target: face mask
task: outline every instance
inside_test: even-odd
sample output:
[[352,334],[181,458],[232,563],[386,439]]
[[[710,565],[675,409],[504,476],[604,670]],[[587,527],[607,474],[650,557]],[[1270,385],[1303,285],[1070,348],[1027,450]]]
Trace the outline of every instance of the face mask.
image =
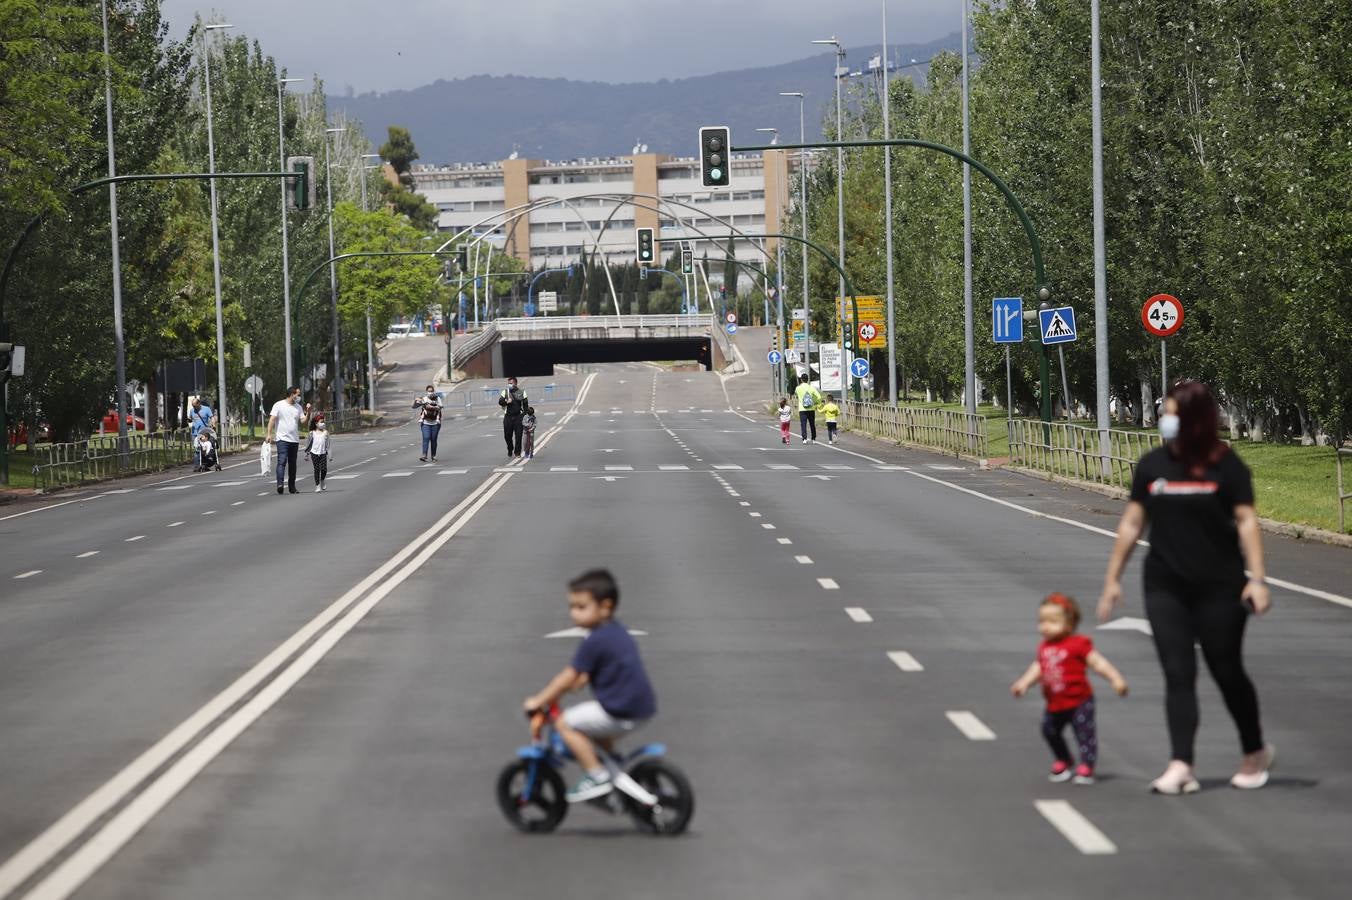
[[1177,438],[1180,428],[1180,420],[1179,416],[1171,414],[1163,414],[1159,420],[1159,431],[1162,437],[1166,440],[1173,440]]

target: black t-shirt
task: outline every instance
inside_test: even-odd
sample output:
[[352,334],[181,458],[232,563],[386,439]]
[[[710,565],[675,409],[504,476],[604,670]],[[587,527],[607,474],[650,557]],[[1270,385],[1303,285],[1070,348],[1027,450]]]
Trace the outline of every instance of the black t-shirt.
[[1182,462],[1174,457],[1166,446],[1149,451],[1136,465],[1130,498],[1144,505],[1150,525],[1150,551],[1145,564],[1146,577],[1171,576],[1195,583],[1243,580],[1244,565],[1234,514],[1235,506],[1254,504],[1254,493],[1250,471],[1233,451],[1228,451],[1198,477],[1191,476]]

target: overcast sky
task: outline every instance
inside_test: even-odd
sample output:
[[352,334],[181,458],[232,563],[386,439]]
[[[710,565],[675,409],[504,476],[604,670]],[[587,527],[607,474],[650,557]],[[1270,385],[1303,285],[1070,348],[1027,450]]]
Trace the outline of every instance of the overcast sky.
[[[173,37],[181,37],[199,11],[207,19],[213,11],[255,40],[294,75],[319,74],[333,93],[412,88],[435,81],[479,74],[512,74],[614,82],[649,81],[792,61],[821,51],[807,42],[837,34],[847,48],[880,41],[882,0],[573,0],[393,0],[383,3],[370,0],[161,0]],[[960,0],[888,0],[890,43],[925,42],[960,30]]]

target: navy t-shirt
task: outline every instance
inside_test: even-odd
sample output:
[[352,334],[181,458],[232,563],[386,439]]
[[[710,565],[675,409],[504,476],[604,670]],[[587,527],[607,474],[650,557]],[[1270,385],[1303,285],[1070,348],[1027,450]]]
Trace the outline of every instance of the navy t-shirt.
[[640,658],[636,642],[620,623],[612,619],[593,630],[577,649],[571,665],[577,672],[587,674],[595,697],[605,711],[615,718],[632,720],[647,719],[656,713],[655,697]]

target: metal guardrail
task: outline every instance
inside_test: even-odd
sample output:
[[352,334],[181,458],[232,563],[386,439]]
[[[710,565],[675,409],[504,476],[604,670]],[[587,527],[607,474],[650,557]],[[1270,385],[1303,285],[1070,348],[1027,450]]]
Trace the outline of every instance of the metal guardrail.
[[982,416],[942,409],[899,406],[866,401],[847,400],[844,405],[844,427],[886,439],[984,459],[989,456],[985,420]]
[[1339,533],[1346,532],[1345,506],[1348,499],[1352,499],[1352,492],[1346,492],[1343,472],[1344,456],[1352,458],[1352,447],[1339,446],[1336,450],[1337,484],[1339,508]]
[[541,330],[586,328],[590,329],[603,328],[712,328],[715,324],[715,317],[708,314],[686,315],[669,314],[661,315],[583,316],[539,316],[527,318],[498,319],[494,324],[499,331],[505,333]]
[[341,411],[321,410],[324,417],[327,430],[331,433],[340,433],[360,430],[364,424],[361,410],[357,408],[348,408]]
[[193,460],[194,450],[189,428],[145,434],[128,434],[126,453],[119,451],[117,435],[91,438],[83,441],[52,444],[35,450],[35,458],[41,460],[33,466],[35,486],[42,490],[72,486],[90,481],[96,481],[132,473],[156,471]]
[[1094,427],[1061,422],[1046,423],[1029,419],[1010,419],[1007,423],[1011,464],[1063,477],[1129,489],[1137,461],[1148,451],[1163,444],[1157,431],[1127,431],[1110,429],[1106,458],[1102,453],[1099,430]]

